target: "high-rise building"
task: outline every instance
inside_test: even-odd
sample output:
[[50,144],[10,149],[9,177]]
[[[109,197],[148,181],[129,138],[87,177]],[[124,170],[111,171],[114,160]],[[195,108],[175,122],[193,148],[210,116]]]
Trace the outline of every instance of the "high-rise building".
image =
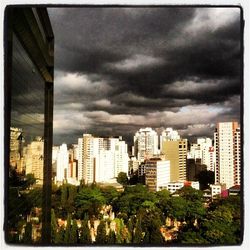
[[188,153],[187,157],[190,159],[194,159],[194,160],[198,159],[202,159],[202,153],[200,145],[196,143],[192,143],[190,147],[190,151]]
[[143,160],[148,159],[158,154],[158,136],[156,131],[151,128],[142,128],[138,131],[137,131],[134,137],[134,154],[140,162],[145,161]]
[[240,185],[241,183],[241,138],[240,125],[239,127],[235,129],[234,134],[234,156],[235,160],[234,173],[234,181],[235,185]]
[[187,139],[185,139],[169,140],[166,139],[162,141],[162,153],[165,155],[166,159],[170,161],[170,182],[175,181],[186,180],[186,169],[187,149]]
[[78,139],[78,181],[84,180],[85,183],[93,183],[95,179],[95,166],[96,162],[95,158],[102,147],[101,147],[103,143],[101,139],[102,138],[96,138],[94,137],[90,134],[83,134],[83,137]]
[[77,174],[79,182],[81,180],[83,180],[83,138],[78,138],[78,149],[77,153],[78,163],[78,174]]
[[200,159],[201,160],[201,164],[203,164],[207,166],[207,170],[212,171],[214,171],[215,163],[215,153],[214,148],[212,145],[212,140],[209,138],[198,138],[196,143],[191,144],[190,151],[188,154],[188,158],[196,159]]
[[56,177],[56,181],[59,183],[61,183],[68,178],[68,174],[69,160],[69,154],[67,149],[67,145],[64,143],[60,146],[57,158],[57,162]]
[[204,163],[207,167],[207,171],[215,171],[215,167],[216,159],[215,150],[213,146],[211,146],[211,148],[210,146],[206,152],[205,156]]
[[180,134],[179,136],[178,131],[174,130],[171,128],[167,128],[163,131],[162,132],[160,138],[160,151],[162,151],[162,145],[163,141],[165,141],[168,140],[166,141],[179,140],[180,138]]
[[162,189],[168,185],[166,184],[170,182],[170,162],[167,160],[163,160],[160,158],[152,158],[150,159],[145,161],[145,182],[148,187],[149,191],[158,191]]
[[94,152],[98,151],[98,141],[99,140],[94,140],[94,137],[90,134],[83,134],[83,160],[82,158],[83,164],[83,171],[82,169],[83,176],[83,180],[87,183],[93,183],[94,181]]
[[117,177],[120,172],[125,172],[127,175],[128,173],[128,161],[129,163],[128,150],[127,145],[125,141],[123,141],[121,137],[117,138],[109,138],[110,144],[110,149],[114,154],[114,177]]
[[36,137],[34,141],[27,145],[27,147],[25,151],[25,156],[24,154],[26,168],[25,169],[25,173],[28,174],[33,174],[34,176],[37,180],[36,180],[38,184],[42,184],[43,182],[43,176],[44,156],[43,157],[44,150],[44,142],[42,138],[40,137]]
[[240,185],[240,181],[241,175],[240,177],[241,159],[241,148],[240,131],[240,127],[238,122],[222,122],[217,124],[214,135],[214,141],[216,153],[215,181],[218,184],[225,184],[227,189],[235,185]]
[[100,182],[104,182],[109,180],[109,179],[117,177],[120,172],[124,172],[128,174],[128,161],[127,144],[120,138],[106,138],[94,137],[89,134],[83,134],[83,138],[78,139],[79,144],[78,145],[78,180],[83,180],[87,183]]
[[115,156],[113,152],[110,150],[105,150],[103,149],[96,155],[94,164],[95,163],[93,167],[95,168],[95,181],[98,182],[105,182],[113,178],[114,178],[115,161],[114,156]]

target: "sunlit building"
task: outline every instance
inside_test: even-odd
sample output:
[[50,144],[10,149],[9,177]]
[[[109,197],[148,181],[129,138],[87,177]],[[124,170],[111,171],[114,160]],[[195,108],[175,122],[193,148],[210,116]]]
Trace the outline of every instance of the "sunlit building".
[[217,124],[214,135],[214,141],[216,153],[215,181],[215,183],[220,184],[225,184],[227,189],[235,185],[240,185],[241,175],[240,177],[241,163],[241,142],[240,127],[238,122],[222,122]]
[[170,181],[174,181],[185,180],[187,179],[186,172],[187,149],[187,139],[183,139],[171,140],[166,139],[162,141],[162,153],[165,155],[166,159],[170,161]]
[[95,137],[90,134],[83,134],[83,138],[78,139],[79,144],[78,145],[78,181],[83,180],[86,182],[84,183],[103,182],[108,181],[109,179],[117,177],[120,172],[124,172],[128,174],[128,161],[127,144],[120,138],[107,138]]
[[96,155],[93,168],[95,169],[95,181],[98,182],[105,182],[113,178],[114,176],[115,163],[114,154],[111,150],[107,150],[101,149],[97,155]]
[[77,153],[78,163],[78,174],[77,174],[79,182],[81,180],[83,180],[83,138],[78,138],[78,149]]
[[145,161],[145,183],[150,191],[158,191],[160,190],[167,185],[170,181],[170,162],[167,160],[163,160],[160,158],[152,158],[150,159]]
[[176,182],[172,182],[166,183],[168,184],[161,189],[166,189],[170,191],[170,193],[174,193],[178,190],[184,187],[188,187],[189,186],[195,189],[199,190],[200,187],[199,182],[193,181],[180,181]]
[[24,154],[26,168],[25,169],[25,173],[28,174],[33,174],[36,179],[37,179],[37,183],[42,184],[43,182],[43,176],[44,156],[44,142],[42,138],[40,137],[36,137],[34,141],[33,141],[29,144],[28,145],[25,151],[25,156]]
[[97,153],[99,149],[99,140],[94,140],[94,137],[90,134],[83,134],[83,160],[83,171],[82,169],[83,175],[83,179],[85,182],[86,183],[93,183],[94,181],[94,170],[95,156]]
[[137,131],[134,137],[134,154],[140,162],[145,161],[143,160],[148,159],[158,154],[158,136],[156,131],[151,128],[142,128],[138,131]]
[[212,198],[216,196],[220,196],[221,195],[221,191],[222,191],[221,185],[215,184],[210,184],[211,194],[211,196]]
[[188,158],[196,159],[200,159],[201,160],[201,164],[203,164],[207,166],[207,170],[212,171],[214,171],[215,165],[215,152],[214,148],[212,144],[212,140],[209,138],[198,138],[196,143],[191,144],[190,151],[188,154]]
[[162,151],[162,145],[164,141],[175,141],[180,139],[180,134],[179,136],[178,131],[174,130],[171,128],[167,128],[163,131],[162,132],[160,136],[160,151]]
[[69,173],[69,155],[67,147],[68,146],[64,143],[60,146],[59,151],[57,157],[57,161],[56,178],[56,182],[61,183],[67,180]]
[[120,172],[126,172],[124,173],[128,174],[128,164],[129,160],[128,153],[128,148],[126,142],[122,140],[122,137],[118,137],[120,138],[108,138],[110,142],[110,150],[113,152],[114,156],[114,173],[113,177],[117,177]]

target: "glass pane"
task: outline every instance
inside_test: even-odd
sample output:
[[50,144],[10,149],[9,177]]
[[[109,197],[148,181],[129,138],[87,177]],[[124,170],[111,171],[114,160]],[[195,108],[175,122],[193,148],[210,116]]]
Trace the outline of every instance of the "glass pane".
[[39,242],[41,238],[42,194],[44,155],[44,110],[45,96],[44,92],[45,83],[34,64],[16,36],[17,35],[13,35],[12,79],[11,98],[11,113],[10,144],[9,195],[8,220],[9,238],[10,242],[30,243]]

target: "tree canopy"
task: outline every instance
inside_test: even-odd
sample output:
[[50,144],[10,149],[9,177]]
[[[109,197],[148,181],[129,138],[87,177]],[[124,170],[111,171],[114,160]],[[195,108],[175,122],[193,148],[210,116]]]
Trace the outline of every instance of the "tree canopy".
[[79,218],[84,219],[84,214],[88,214],[91,218],[91,216],[98,217],[99,212],[103,205],[106,204],[106,199],[101,191],[98,187],[83,187],[77,195],[75,200],[75,204],[77,209],[77,214]]

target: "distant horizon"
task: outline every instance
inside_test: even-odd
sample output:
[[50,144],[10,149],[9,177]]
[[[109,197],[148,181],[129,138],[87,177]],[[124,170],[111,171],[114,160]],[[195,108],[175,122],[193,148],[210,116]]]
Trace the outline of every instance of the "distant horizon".
[[[94,137],[99,138],[97,137],[104,138],[115,138],[122,137],[122,141],[123,140],[127,143],[128,147],[132,147],[133,145],[133,134],[130,138],[130,139],[131,140],[125,139],[129,137],[124,138],[124,136],[118,135],[109,135],[103,136],[105,135],[98,135],[94,133],[90,133],[87,131],[86,131],[81,134],[90,134]],[[194,143],[196,142],[198,138],[209,138],[213,140],[214,139],[214,135],[212,134],[211,136],[199,135],[193,135],[187,136],[185,137],[181,136],[181,139],[187,139],[189,143]],[[67,146],[75,144],[78,144],[78,138],[83,138],[80,136],[74,141],[76,142],[72,142],[68,143],[64,141],[60,143],[53,143],[53,146],[59,146],[65,143]],[[241,126],[241,125],[240,121],[234,120],[230,120],[232,121],[220,121],[223,122],[238,122],[239,126]],[[160,136],[162,131],[165,131],[163,130],[170,127],[166,127],[160,131],[156,131],[158,136]],[[173,127],[170,128],[172,128],[175,130],[177,130]],[[155,130],[154,128],[150,127],[151,128],[154,130]],[[145,127],[140,127],[143,128],[147,128]],[[215,130],[215,125],[214,128]],[[136,133],[138,130],[135,132]]]

